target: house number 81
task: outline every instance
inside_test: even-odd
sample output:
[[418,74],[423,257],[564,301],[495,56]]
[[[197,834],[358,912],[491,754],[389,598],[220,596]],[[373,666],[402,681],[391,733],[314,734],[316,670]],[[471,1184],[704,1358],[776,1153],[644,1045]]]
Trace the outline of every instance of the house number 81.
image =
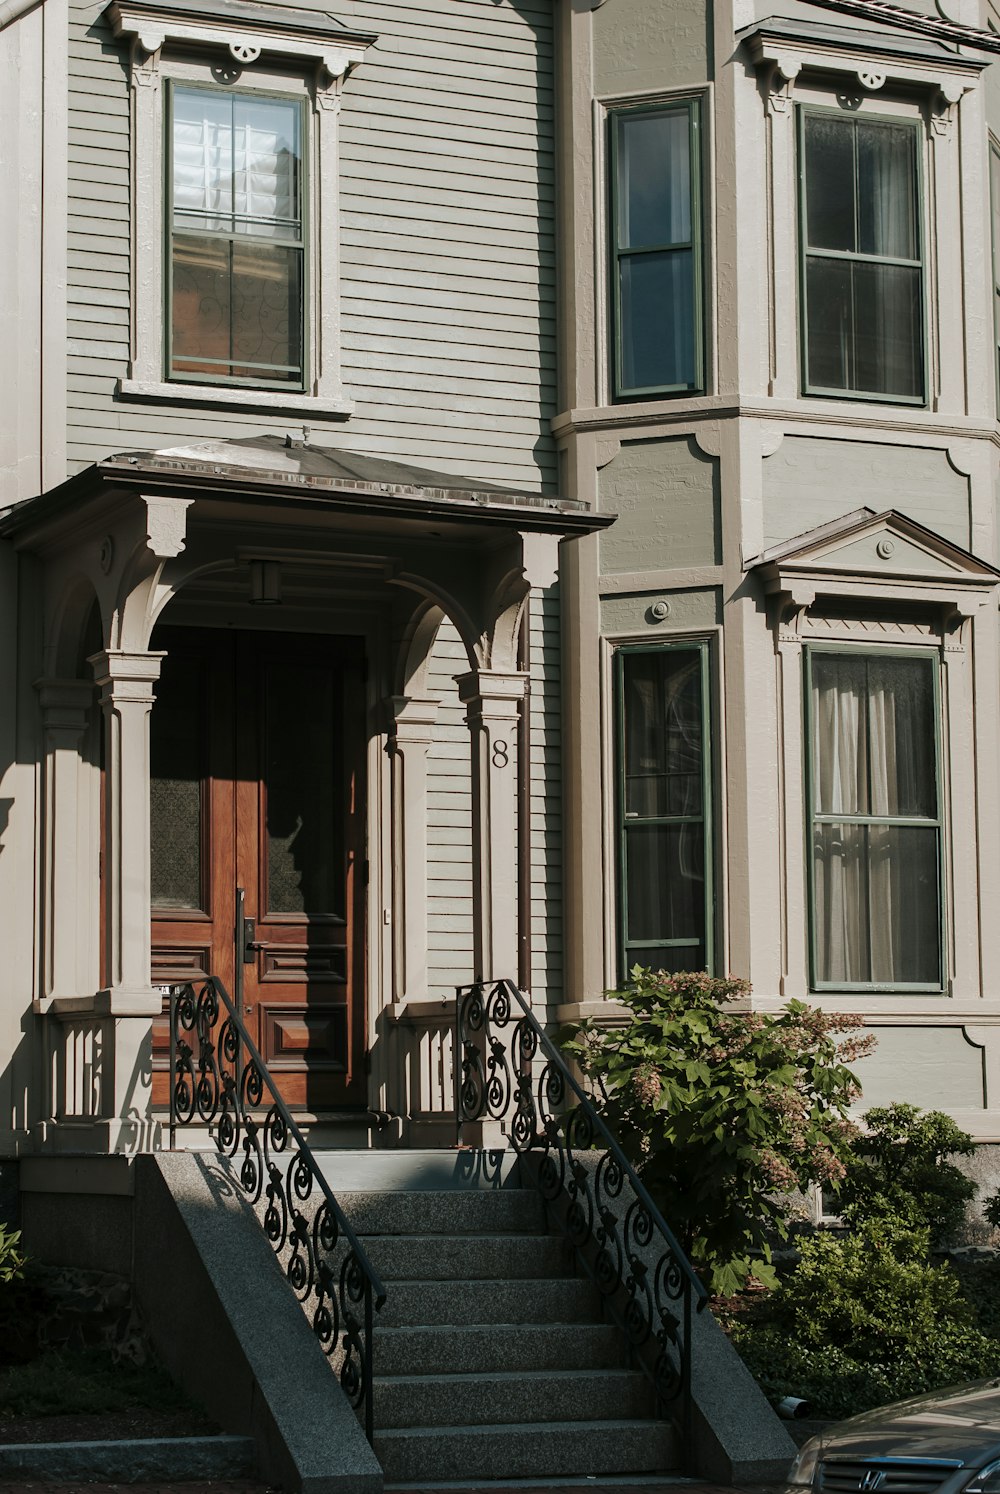
[[508,765],[508,745],[506,741],[502,740],[498,740],[493,744],[492,755],[492,762],[494,767],[499,769],[504,768]]

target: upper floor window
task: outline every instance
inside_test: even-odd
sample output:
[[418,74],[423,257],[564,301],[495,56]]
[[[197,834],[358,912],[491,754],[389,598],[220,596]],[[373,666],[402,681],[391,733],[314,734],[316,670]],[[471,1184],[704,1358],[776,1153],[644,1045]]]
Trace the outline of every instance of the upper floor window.
[[661,105],[616,110],[610,115],[613,288],[614,396],[620,400],[660,394],[699,391],[704,387],[703,364],[700,127],[700,101],[693,99]]
[[304,360],[303,106],[299,100],[175,85],[172,89],[170,119],[169,297],[167,377],[173,379],[303,388]]
[[708,694],[708,644],[701,642],[649,647],[622,647],[616,657],[619,842],[620,965],[623,977],[637,964],[670,972],[713,968],[713,913],[711,837],[711,761]]
[[800,112],[801,242],[803,385],[805,393],[876,398],[915,403],[924,402],[924,326],[918,137],[916,124],[802,108]]
[[810,848],[812,899],[812,969],[814,989],[891,990],[941,990],[942,982],[941,800],[938,769],[938,669],[936,655],[812,648],[806,654],[809,773],[811,787]]

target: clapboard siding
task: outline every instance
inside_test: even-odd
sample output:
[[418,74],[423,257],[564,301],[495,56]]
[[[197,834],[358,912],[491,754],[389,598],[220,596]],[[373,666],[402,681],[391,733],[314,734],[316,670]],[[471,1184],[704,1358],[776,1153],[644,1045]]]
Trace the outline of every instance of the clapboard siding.
[[[490,0],[374,0],[351,5],[350,25],[379,37],[343,94],[340,161],[342,344],[344,382],[357,411],[345,424],[311,421],[315,441],[529,488],[553,487],[555,474],[548,422],[554,412],[554,290],[552,5]],[[131,316],[129,96],[123,57],[101,17],[103,0],[71,5],[70,72],[68,439],[71,471],[117,450],[287,429],[290,417],[122,402],[115,398],[116,380],[127,373]]]

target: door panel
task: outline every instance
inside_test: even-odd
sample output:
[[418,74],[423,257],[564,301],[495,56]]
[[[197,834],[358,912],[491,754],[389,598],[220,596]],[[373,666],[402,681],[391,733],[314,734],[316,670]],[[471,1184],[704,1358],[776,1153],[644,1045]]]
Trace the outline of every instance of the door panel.
[[[360,641],[285,634],[226,633],[163,628],[153,644],[168,649],[152,721],[151,772],[154,980],[189,979],[203,972],[219,975],[235,1000],[242,980],[243,1019],[289,1104],[314,1110],[365,1103],[363,926],[364,883],[362,651]],[[252,946],[236,968],[236,888],[245,889],[245,915],[256,923]],[[168,1036],[164,1027],[156,1048],[164,1049]]]

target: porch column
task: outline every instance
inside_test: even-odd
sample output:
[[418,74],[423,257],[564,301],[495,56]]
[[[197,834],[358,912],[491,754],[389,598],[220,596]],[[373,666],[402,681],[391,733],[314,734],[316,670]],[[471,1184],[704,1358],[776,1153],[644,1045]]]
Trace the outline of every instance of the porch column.
[[94,828],[82,783],[81,743],[94,697],[94,685],[82,680],[41,679],[37,682],[43,729],[42,830],[42,979],[37,1008],[45,1012],[54,998],[84,996],[97,931],[94,901],[98,870],[97,847],[90,844]]
[[92,658],[105,717],[106,759],[106,852],[105,887],[108,1011],[117,1016],[158,1014],[161,1004],[150,983],[150,897],[149,720],[163,653],[109,650]]
[[392,984],[394,1002],[427,997],[428,939],[427,808],[427,761],[439,703],[432,699],[399,696],[389,698],[388,749],[391,765],[393,969]]
[[517,980],[517,886],[516,747],[518,704],[524,697],[528,676],[525,672],[477,670],[456,678],[461,698],[466,707],[471,736],[474,952],[474,978],[487,980],[503,977]]

